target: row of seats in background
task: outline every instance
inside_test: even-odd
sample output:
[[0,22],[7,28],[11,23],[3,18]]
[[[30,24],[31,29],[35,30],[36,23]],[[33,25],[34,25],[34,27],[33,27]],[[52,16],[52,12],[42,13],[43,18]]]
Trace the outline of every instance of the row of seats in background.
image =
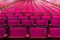
[[[23,8],[24,9],[23,11],[19,6],[19,5],[17,6],[17,4],[21,3],[20,2],[16,4],[12,7],[11,8],[7,8],[7,9],[0,11],[2,13],[0,14],[0,38],[7,37],[7,38],[26,38],[26,37],[29,37],[29,38],[47,38],[47,37],[54,37],[55,38],[55,37],[60,37],[60,28],[59,27],[60,27],[60,14],[59,14],[59,11],[60,9],[49,3],[46,2],[43,3],[43,2],[38,3],[39,4],[37,8],[37,3],[34,3],[34,2],[28,2],[28,3],[26,2],[28,5],[31,5],[31,6],[29,6],[27,7],[26,3],[25,6]],[[30,7],[30,10],[28,9]],[[27,8],[28,10],[25,9]],[[24,4],[23,2],[22,4]],[[49,6],[48,4],[50,4]],[[34,9],[33,11],[32,9]],[[53,9],[54,9],[54,12]],[[37,2],[37,0],[36,1]],[[30,3],[32,3],[30,4]],[[33,8],[31,9],[31,8]],[[32,4],[32,5],[31,4]],[[20,5],[21,6],[21,5]],[[16,7],[15,7],[16,6]],[[59,10],[58,10],[59,9]],[[29,10],[29,11],[28,10]],[[41,11],[42,10],[42,11]]]
[[47,26],[45,27],[49,26],[56,27],[60,27],[60,20],[0,20],[0,26],[5,26],[3,25],[12,26],[45,26],[43,27]]
[[[7,8],[7,9],[0,11],[2,13],[0,14],[0,18],[5,19],[7,15],[8,19],[10,19],[10,16],[11,18],[16,19],[18,18],[18,19],[29,19],[30,18],[30,19],[48,19],[49,20],[49,19],[60,19],[60,13],[59,13],[59,10],[58,10],[59,8],[57,8],[56,7],[52,5],[52,7],[55,7],[53,8],[54,9],[54,11],[52,10],[52,8],[48,7],[45,6],[43,7],[43,5],[40,4],[39,8],[40,7],[40,9],[37,8],[37,7],[33,7],[35,9],[35,11],[34,10],[32,10],[32,7],[29,10],[26,10],[27,6],[25,8],[23,8],[24,10],[20,10],[20,8],[16,8],[15,10],[13,7],[12,8]],[[47,4],[49,4],[48,2]],[[40,9],[42,9],[40,10]],[[43,10],[41,11],[41,10]],[[28,11],[26,12],[26,11]],[[45,2],[44,2],[45,3]],[[34,4],[34,3],[33,4]],[[26,5],[26,4],[25,5]],[[35,5],[36,6],[36,5]],[[51,5],[50,5],[51,6]],[[15,7],[15,6],[14,6]],[[48,9],[47,9],[48,8]],[[5,17],[5,18],[4,17]]]
[[34,15],[26,16],[29,14],[23,15],[25,14],[17,14],[17,12],[14,16],[14,14],[0,14],[0,19],[5,19],[3,20],[10,19],[37,19],[41,20],[40,19],[50,20],[54,19],[53,20],[57,19],[55,20],[60,20],[60,16],[51,16],[39,15]]
[[[60,16],[60,11],[59,10],[60,10],[60,8],[51,4],[46,2],[43,3],[43,1],[39,3],[38,3],[39,5],[37,5],[37,3],[34,3],[34,1],[33,2],[21,2],[21,4],[19,4],[20,2],[17,3],[11,7],[1,11],[4,12],[6,15],[7,13],[13,13],[13,14],[16,14],[17,13],[17,14],[21,12],[27,12],[27,13],[21,13],[21,14],[24,14],[28,16],[30,16],[30,15],[45,15],[46,17],[47,15],[49,16],[49,15],[59,15]],[[30,4],[31,6],[29,6]],[[36,2],[37,2],[37,1]],[[49,4],[49,5],[48,4]],[[19,7],[20,6],[20,7]]]

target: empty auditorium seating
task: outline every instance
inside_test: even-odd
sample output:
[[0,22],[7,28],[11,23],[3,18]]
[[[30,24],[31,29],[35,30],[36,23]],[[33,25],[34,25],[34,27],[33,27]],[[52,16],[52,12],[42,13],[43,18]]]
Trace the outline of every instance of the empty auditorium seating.
[[7,11],[7,13],[14,13],[14,9],[9,8],[5,11]]
[[[60,8],[57,6],[53,4],[46,1],[41,0],[37,1],[39,0],[20,0],[14,4],[10,5],[12,6],[6,6],[5,8],[5,6],[1,8],[0,9],[0,38],[5,38],[3,37],[8,38],[55,38],[59,37],[60,39]],[[2,28],[3,27],[5,28]]]
[[57,20],[55,19],[60,20],[60,16],[52,16],[52,19],[54,19]]
[[26,28],[10,28],[9,32],[11,32],[9,34],[9,38],[26,38]]
[[0,20],[3,19],[5,20],[6,18],[5,14],[0,14]]
[[57,12],[59,12],[60,9],[54,5],[53,5],[49,3],[45,2],[47,6],[51,7],[53,9]]
[[6,18],[11,19],[15,20],[13,19],[15,19],[16,21],[17,17],[18,16],[9,16]]
[[22,16],[24,14],[20,14],[16,13],[15,16]]
[[46,38],[47,33],[46,28],[30,28],[30,38]]
[[5,11],[4,9],[0,12],[3,14],[5,14],[7,12],[5,8]]
[[36,16],[42,16],[42,12],[38,12],[40,11],[35,9],[33,15]]
[[15,10],[15,14],[20,14],[20,10]]
[[41,26],[48,26],[48,20],[36,20],[36,25]]
[[60,20],[51,20],[51,24],[52,28],[53,26],[58,27],[60,26]]
[[20,26],[20,21],[18,20],[8,20],[8,24],[6,25],[11,26],[16,26],[16,27]]
[[0,26],[0,38],[4,38],[4,37],[6,34],[6,29],[5,28],[1,28]]
[[51,16],[41,16],[42,19],[45,19],[50,20],[51,18]]
[[50,28],[49,31],[49,37],[54,37],[52,38],[56,37],[54,38],[58,37],[57,38],[59,37],[60,39],[60,28]]
[[0,27],[5,25],[5,20],[0,20]]
[[22,20],[22,25],[29,26],[33,26],[34,24],[34,20]]
[[21,15],[23,16],[18,16],[18,19],[28,19],[28,16],[25,16]]
[[27,12],[26,13],[25,15],[27,16],[30,16],[34,14]]
[[40,19],[40,16],[30,16],[32,20],[33,19]]
[[15,16],[13,14],[7,13],[6,16]]

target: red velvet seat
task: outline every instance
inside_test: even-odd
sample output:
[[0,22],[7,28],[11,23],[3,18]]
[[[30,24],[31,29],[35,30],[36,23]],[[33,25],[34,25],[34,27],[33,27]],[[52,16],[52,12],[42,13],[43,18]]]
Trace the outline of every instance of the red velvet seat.
[[10,28],[10,31],[9,38],[26,38],[26,28]]
[[4,26],[5,24],[5,20],[0,20],[0,26]]
[[7,12],[6,16],[14,16],[14,14],[10,13],[12,14],[8,13]]
[[17,17],[18,16],[7,16],[8,20],[12,19],[13,21],[15,19],[16,21]]
[[20,20],[8,20],[8,26],[16,26],[16,27],[20,25]]
[[40,16],[30,16],[32,20],[33,19],[40,19]]
[[28,19],[28,16],[18,16],[18,19]]
[[60,20],[51,20],[51,24],[52,28],[54,26],[58,27],[56,26],[60,26]]
[[47,32],[46,28],[30,28],[30,38],[46,38]]
[[22,20],[22,25],[29,26],[35,25],[34,24],[34,20]]
[[0,14],[0,21],[2,19],[6,20],[6,18],[5,14]]
[[51,16],[41,16],[42,19],[45,19],[50,20],[51,18]]
[[6,29],[4,28],[0,28],[0,38],[4,38],[4,37],[6,34]]
[[58,19],[56,20],[60,19],[60,16],[52,16],[52,19]]
[[41,26],[48,26],[48,20],[36,20],[36,25]]
[[56,38],[60,38],[60,28],[50,28],[49,31],[49,37]]

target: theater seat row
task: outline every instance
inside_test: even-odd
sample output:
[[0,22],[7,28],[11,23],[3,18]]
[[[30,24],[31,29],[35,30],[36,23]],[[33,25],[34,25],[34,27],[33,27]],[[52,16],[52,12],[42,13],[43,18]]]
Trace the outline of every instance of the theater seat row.
[[[4,9],[3,10],[0,10],[1,12],[0,12],[0,38],[8,37],[7,38],[26,38],[27,36],[28,38],[48,38],[48,37],[54,37],[55,38],[55,37],[60,37],[60,15],[57,9],[54,7],[53,6],[47,5],[48,3],[45,2],[43,3],[43,2],[41,2],[40,3],[37,0],[29,1],[29,2],[26,2],[26,4],[25,4],[25,1],[23,3],[21,2],[14,5],[13,7],[10,8]],[[26,5],[23,7],[23,4]],[[57,12],[55,12],[57,10]],[[51,8],[54,8],[54,9]],[[34,1],[35,1],[35,2]],[[21,5],[20,5],[21,4]],[[55,10],[54,10],[55,9]]]
[[0,14],[0,19],[6,19],[4,20],[9,19],[44,19],[48,20],[55,19],[59,20],[60,18],[60,16],[51,16],[53,15],[49,16],[45,16],[41,15],[40,16],[36,15],[31,16],[33,15],[29,16],[28,16],[20,14],[12,15],[14,14],[5,14],[7,15],[3,14]]
[[[25,13],[25,15],[30,16],[33,13],[34,15],[40,15],[43,14],[43,15],[50,15],[51,13],[52,15],[56,15],[56,14],[59,15],[59,12],[54,12],[58,9],[55,8],[54,7],[49,7],[50,5],[47,6],[47,5],[45,5],[46,2],[43,3],[41,2],[38,6],[39,6],[39,9],[38,9],[38,7],[36,7],[37,4],[35,3],[30,2],[30,3],[28,2],[29,4],[31,4],[35,6],[35,8],[32,6],[31,9],[33,8],[33,9],[35,9],[34,11],[33,10],[30,10],[30,8],[29,8],[30,6],[26,3],[26,6],[28,5],[29,7],[28,8],[29,10],[26,11],[29,12],[29,10],[31,11],[33,11],[33,12],[30,13]],[[13,9],[13,8],[7,8],[8,9],[2,10],[2,13],[8,14],[7,13],[13,13],[14,14],[14,13],[17,14],[24,11],[23,11],[17,8],[16,9]],[[56,9],[55,11],[52,10],[52,8]],[[25,10],[27,9],[27,7],[26,8],[23,8]],[[42,10],[42,12],[40,12]],[[34,12],[36,12],[35,14]],[[15,7],[15,6],[14,6]],[[36,9],[35,8],[36,8]],[[35,11],[36,10],[36,11]],[[39,11],[38,10],[39,10]],[[51,11],[52,10],[52,11]]]
[[3,26],[5,24],[9,26],[16,26],[20,25],[25,26],[30,26],[37,25],[48,26],[48,20],[35,20],[36,22],[35,24],[34,20],[5,20],[7,21],[3,20],[0,20],[0,27],[2,25]]
[[[7,38],[27,38],[25,37],[34,38],[46,38],[50,37],[55,38],[60,37],[60,28],[49,28],[49,31],[47,31],[47,28],[28,28],[29,32],[28,33],[27,28],[9,28],[8,32],[9,30],[8,34],[5,28],[0,28],[0,38],[2,38],[7,36]],[[48,32],[49,32],[49,33],[48,34]],[[6,36],[6,34],[7,34],[7,35]]]
[[33,25],[38,26],[48,26],[49,25],[53,27],[54,26],[58,26],[59,28],[60,24],[60,20],[0,20],[0,26],[8,25],[9,26],[22,26],[20,25],[25,26],[35,26]]

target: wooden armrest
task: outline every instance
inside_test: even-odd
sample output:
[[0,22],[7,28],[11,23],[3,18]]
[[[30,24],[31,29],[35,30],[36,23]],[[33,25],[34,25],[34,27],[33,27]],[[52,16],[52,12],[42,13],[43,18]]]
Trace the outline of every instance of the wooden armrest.
[[19,25],[21,25],[20,23]]
[[29,34],[26,34],[26,37],[29,37]]
[[6,34],[2,37],[7,37],[9,35],[7,34]]
[[5,23],[4,25],[6,25]]
[[34,25],[36,25],[35,23]]
[[50,27],[52,24],[49,24]]
[[48,34],[48,37],[50,37],[50,34]]

